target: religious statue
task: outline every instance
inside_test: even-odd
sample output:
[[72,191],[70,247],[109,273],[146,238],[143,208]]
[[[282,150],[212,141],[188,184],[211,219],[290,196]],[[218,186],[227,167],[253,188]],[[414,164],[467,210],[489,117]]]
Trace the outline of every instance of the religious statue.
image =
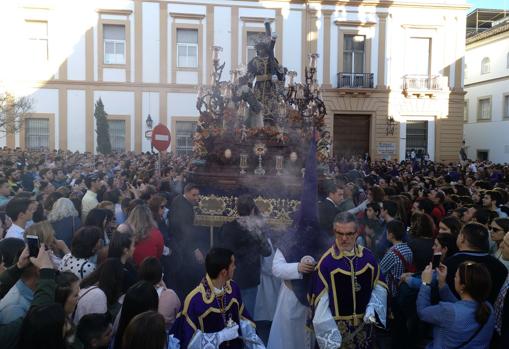
[[325,131],[321,134],[321,138],[318,140],[317,145],[317,153],[318,159],[322,162],[329,160],[331,153],[331,135],[329,131]]
[[[274,55],[274,48],[277,37],[276,33],[271,33],[271,29],[270,22],[265,21],[265,33],[259,35],[255,43],[256,55],[248,64],[246,75],[240,78],[239,82],[244,85],[239,90],[242,94],[241,98],[247,101],[250,107],[250,114],[246,121],[247,127],[263,127],[266,121],[274,125],[278,115],[279,100],[278,96],[283,94],[285,76],[287,71],[277,60]],[[252,87],[254,81],[254,87],[248,91],[247,86]],[[253,102],[254,97],[258,103]]]

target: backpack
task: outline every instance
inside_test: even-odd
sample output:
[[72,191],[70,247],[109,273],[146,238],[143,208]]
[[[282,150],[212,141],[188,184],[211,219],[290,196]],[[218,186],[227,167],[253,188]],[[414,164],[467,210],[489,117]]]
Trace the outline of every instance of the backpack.
[[406,273],[407,272],[412,273],[416,273],[417,270],[414,264],[412,263],[408,263],[408,262],[401,253],[400,251],[395,248],[392,248],[391,250],[400,260],[403,264]]

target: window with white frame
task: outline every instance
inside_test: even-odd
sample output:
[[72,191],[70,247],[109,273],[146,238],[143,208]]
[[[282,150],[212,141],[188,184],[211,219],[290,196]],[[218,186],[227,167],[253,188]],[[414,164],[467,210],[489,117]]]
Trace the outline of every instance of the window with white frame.
[[24,123],[25,133],[25,145],[27,149],[49,149],[49,138],[50,134],[49,125],[49,119],[39,118],[27,118]]
[[198,68],[198,29],[181,29],[177,29],[176,37],[177,45],[177,68]]
[[176,130],[175,134],[176,138],[176,155],[192,155],[193,149],[193,135],[195,131],[196,125],[196,121],[176,121]]
[[104,53],[104,64],[126,64],[126,39],[125,26],[121,25],[103,24]]
[[247,31],[246,36],[246,59],[247,59],[246,63],[247,63],[253,58],[256,56],[256,47],[255,49],[256,42],[260,34],[259,32],[253,31]]
[[126,137],[126,125],[124,120],[108,120],[109,129],[109,133],[111,146],[113,151],[120,152],[126,151],[125,147],[126,141],[125,143]]
[[343,72],[348,73],[364,73],[365,57],[365,36],[359,35],[345,35],[344,38],[343,63]]
[[478,102],[478,119],[481,120],[490,120],[491,118],[491,98],[480,98]]
[[466,100],[464,101],[463,118],[464,122],[468,122],[468,100]]
[[503,108],[504,112],[503,117],[505,119],[509,119],[509,93],[508,95],[504,95],[504,104]]
[[486,74],[490,72],[490,58],[488,57],[486,57],[482,59],[481,66],[481,74]]
[[26,30],[28,42],[28,47],[31,57],[37,61],[42,63],[48,60],[48,21],[44,21],[26,20]]

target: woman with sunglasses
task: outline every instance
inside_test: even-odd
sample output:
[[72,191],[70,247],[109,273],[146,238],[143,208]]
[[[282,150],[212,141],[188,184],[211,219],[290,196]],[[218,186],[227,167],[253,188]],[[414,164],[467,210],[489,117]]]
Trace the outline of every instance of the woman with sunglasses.
[[505,235],[509,230],[509,218],[497,218],[492,221],[490,228],[490,234],[491,240],[495,243],[496,247],[495,251],[492,255],[500,261],[509,269],[509,261],[504,260],[502,257],[502,250],[501,245],[503,241]]

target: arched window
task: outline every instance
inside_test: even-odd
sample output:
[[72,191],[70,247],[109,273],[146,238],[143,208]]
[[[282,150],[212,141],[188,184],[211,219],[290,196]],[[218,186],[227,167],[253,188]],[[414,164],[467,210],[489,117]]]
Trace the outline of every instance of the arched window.
[[481,66],[481,74],[486,74],[490,72],[490,59],[487,57],[486,57],[482,59]]

